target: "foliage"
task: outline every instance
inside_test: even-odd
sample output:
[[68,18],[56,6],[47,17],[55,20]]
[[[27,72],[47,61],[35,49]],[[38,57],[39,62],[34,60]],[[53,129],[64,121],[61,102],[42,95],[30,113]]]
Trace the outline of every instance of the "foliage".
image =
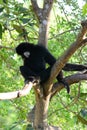
[[[0,3],[0,40],[0,92],[10,91],[17,90],[21,88],[20,86],[23,86],[23,78],[20,76],[19,67],[22,63],[21,59],[15,54],[15,50],[14,49],[19,42],[27,40],[31,42],[37,43],[38,35],[38,27],[39,25],[37,20],[32,11],[32,9],[30,1],[28,0],[21,2],[16,1],[18,0],[11,0],[13,1],[7,0],[1,0]],[[56,0],[52,11],[51,18],[50,32],[48,44],[48,48],[53,55],[57,58],[65,51],[71,43],[75,41],[76,36],[79,30],[80,21],[84,18],[87,13],[87,9],[86,8],[87,4],[84,3],[82,10],[79,6],[78,1],[74,2],[73,1],[73,0],[68,1],[66,0]],[[49,121],[48,119],[49,124],[57,125],[61,125],[61,127],[65,130],[78,130],[87,129],[87,103],[86,99],[87,91],[87,86],[85,82],[82,83],[73,85],[70,95],[67,95],[66,91],[64,90],[59,94],[54,97],[50,104],[49,109]],[[22,98],[9,101],[1,101],[0,104],[0,128],[4,129],[5,130],[24,130],[29,126],[29,130],[33,128],[29,125],[27,126],[26,116],[29,110],[31,110],[35,102],[34,98],[34,94],[33,89],[30,94],[27,96]],[[86,53],[87,47],[83,47],[76,52],[70,60],[70,62],[81,63],[85,64],[87,61],[87,55]],[[69,73],[65,73],[66,76]]]

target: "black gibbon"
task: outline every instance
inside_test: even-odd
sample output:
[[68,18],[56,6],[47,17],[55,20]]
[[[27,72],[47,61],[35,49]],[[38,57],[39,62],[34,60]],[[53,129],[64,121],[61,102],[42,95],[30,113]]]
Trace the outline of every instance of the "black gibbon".
[[[55,57],[53,56],[52,55],[46,48],[40,45],[36,45],[26,42],[22,42],[24,43],[20,43],[16,48],[16,53],[21,56],[24,62],[23,66],[20,66],[20,69],[21,73],[25,80],[25,82],[29,81],[33,81],[33,78],[35,78],[39,77],[40,79],[40,83],[44,83],[49,78],[52,66],[53,66],[56,61]],[[68,63],[64,66],[63,70],[68,71],[82,71],[86,69],[87,69],[87,66],[83,65],[73,64]],[[61,70],[60,72],[57,77],[56,77],[58,81],[64,84],[65,88],[66,88],[68,93],[69,93],[70,89],[68,83],[64,81],[63,76],[63,74]],[[46,63],[50,65],[49,66],[47,69],[46,67]]]

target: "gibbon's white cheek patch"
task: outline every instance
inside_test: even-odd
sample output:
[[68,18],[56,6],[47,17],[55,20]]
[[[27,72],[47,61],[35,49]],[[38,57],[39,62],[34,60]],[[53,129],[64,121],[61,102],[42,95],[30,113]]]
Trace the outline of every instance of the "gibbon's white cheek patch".
[[24,56],[27,58],[29,58],[30,54],[29,50],[28,52],[27,50],[25,53],[24,51]]

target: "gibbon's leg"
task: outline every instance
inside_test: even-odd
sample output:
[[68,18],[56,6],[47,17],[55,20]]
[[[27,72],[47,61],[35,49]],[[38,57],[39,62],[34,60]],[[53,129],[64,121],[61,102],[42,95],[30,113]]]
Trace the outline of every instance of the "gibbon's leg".
[[39,83],[40,79],[33,71],[26,66],[20,66],[20,69],[21,73],[25,80],[25,84],[29,83],[29,81],[33,83]]
[[24,78],[24,79],[28,79],[29,76],[36,76],[36,74],[30,69],[26,66],[20,66],[20,69],[21,73]]
[[48,68],[40,72],[39,74],[41,82],[41,84],[47,81],[50,76],[51,71],[51,67]]
[[60,72],[57,77],[56,77],[59,82],[65,85],[64,86],[66,89],[68,94],[70,92],[70,88],[68,84],[64,79],[63,76],[63,72],[61,70]]
[[[52,67],[50,67],[46,69],[39,74],[41,80],[41,84],[47,81],[50,76],[51,70]],[[68,94],[70,91],[70,89],[68,83],[63,79],[63,75],[62,70],[58,75],[57,77],[56,77],[59,82],[63,83],[67,91]]]

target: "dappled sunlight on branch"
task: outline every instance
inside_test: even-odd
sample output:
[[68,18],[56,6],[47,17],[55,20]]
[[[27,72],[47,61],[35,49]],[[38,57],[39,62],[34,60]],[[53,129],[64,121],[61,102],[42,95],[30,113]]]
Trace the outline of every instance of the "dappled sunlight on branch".
[[21,97],[26,95],[29,94],[29,93],[32,88],[33,84],[31,82],[28,84],[26,84],[22,90],[20,90],[12,92],[0,93],[0,100],[13,99]]

